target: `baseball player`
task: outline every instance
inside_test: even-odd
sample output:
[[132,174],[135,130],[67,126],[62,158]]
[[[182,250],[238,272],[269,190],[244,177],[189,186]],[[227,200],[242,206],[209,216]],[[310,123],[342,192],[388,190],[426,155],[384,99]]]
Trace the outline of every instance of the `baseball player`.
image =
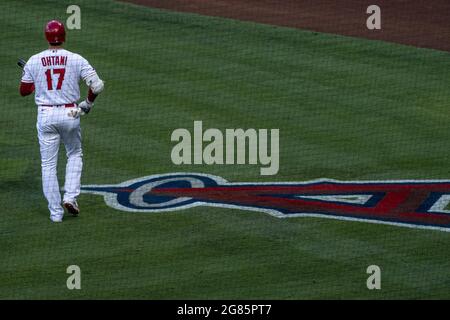
[[[82,154],[80,120],[80,116],[89,113],[98,94],[104,90],[104,84],[88,61],[79,55],[62,48],[65,38],[65,27],[60,21],[52,20],[45,25],[45,35],[49,44],[49,48],[31,57],[24,66],[20,87],[20,95],[25,96],[35,92],[35,102],[38,108],[37,123],[37,129],[41,158],[43,192],[48,202],[51,222],[61,222],[64,214],[63,205],[68,212],[75,216],[79,214],[77,198],[80,193],[80,181],[82,169]],[[67,159],[63,201],[61,206],[61,196],[57,176],[57,163],[59,147],[61,140],[65,146]],[[89,86],[88,97],[77,105],[80,96],[79,83],[81,79]]]

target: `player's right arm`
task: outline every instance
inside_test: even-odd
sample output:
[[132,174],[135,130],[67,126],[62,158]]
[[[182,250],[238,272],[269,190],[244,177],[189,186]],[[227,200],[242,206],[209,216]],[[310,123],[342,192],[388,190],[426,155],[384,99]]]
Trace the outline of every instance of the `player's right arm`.
[[19,91],[21,96],[25,96],[29,95],[34,92],[35,88],[34,84],[34,80],[31,73],[30,67],[30,63],[27,62],[24,67],[20,85],[19,87]]
[[32,94],[34,91],[35,90],[34,83],[27,83],[21,82],[20,84],[19,91],[21,96],[26,96]]

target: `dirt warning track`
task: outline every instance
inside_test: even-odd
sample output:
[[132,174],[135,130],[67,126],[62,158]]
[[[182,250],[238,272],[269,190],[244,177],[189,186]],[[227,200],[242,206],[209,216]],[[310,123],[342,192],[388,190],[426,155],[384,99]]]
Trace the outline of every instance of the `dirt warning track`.
[[[323,32],[381,40],[422,47],[450,51],[450,1],[445,0],[334,0],[235,0],[125,0],[125,1],[146,6],[182,12],[187,12],[235,19]],[[369,30],[366,26],[366,20],[369,15],[366,12],[368,5],[377,4],[381,9],[382,30]]]

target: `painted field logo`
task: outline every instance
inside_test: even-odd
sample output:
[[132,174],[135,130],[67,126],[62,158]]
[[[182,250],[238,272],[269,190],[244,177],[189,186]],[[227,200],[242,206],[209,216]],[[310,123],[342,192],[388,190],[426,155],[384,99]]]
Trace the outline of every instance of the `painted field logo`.
[[210,206],[243,209],[264,212],[276,217],[321,217],[355,221],[362,221],[402,226],[450,231],[450,181],[433,180],[389,181],[364,181],[346,182],[324,179],[295,183],[231,183],[219,177],[205,174],[189,173],[172,173],[174,174],[154,175],[140,178],[114,185],[87,185],[82,187],[82,192],[103,195],[107,205],[120,210],[134,212],[159,212],[179,210],[199,206]]

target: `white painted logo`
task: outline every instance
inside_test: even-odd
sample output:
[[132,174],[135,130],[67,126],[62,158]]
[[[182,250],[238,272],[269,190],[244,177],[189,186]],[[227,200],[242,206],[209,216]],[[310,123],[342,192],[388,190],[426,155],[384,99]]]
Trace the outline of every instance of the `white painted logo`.
[[[80,192],[102,195],[107,205],[121,211],[136,212],[149,212],[153,213],[180,210],[201,206],[208,206],[259,211],[281,218],[290,217],[322,217],[343,220],[377,223],[450,232],[450,217],[448,207],[450,199],[450,181],[444,180],[354,181],[341,181],[330,179],[319,179],[302,182],[275,182],[231,183],[220,177],[201,173],[182,173],[157,174],[134,179],[117,184],[95,185],[83,185]],[[422,196],[420,201],[410,201],[416,198],[419,192]]]

